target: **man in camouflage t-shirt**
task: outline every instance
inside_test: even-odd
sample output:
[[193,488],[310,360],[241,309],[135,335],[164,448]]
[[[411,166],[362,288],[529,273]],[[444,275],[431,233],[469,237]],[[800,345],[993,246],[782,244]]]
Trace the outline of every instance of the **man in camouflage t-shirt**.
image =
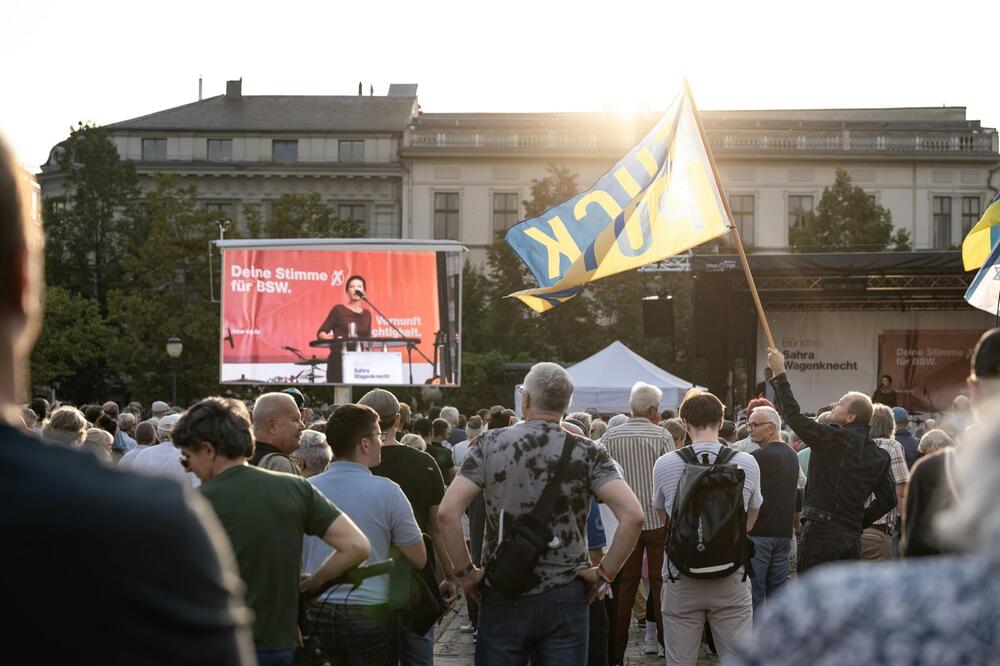
[[[480,570],[472,564],[461,532],[460,515],[479,492],[484,492],[487,518],[483,551],[484,566],[488,567],[501,539],[501,520],[507,530],[514,516],[530,513],[558,465],[567,435],[559,423],[572,398],[572,381],[564,369],[554,363],[537,363],[525,377],[522,407],[525,421],[511,427],[487,431],[470,450],[457,477],[442,500],[439,517],[447,548],[456,569],[455,573],[470,594],[482,595],[475,663],[526,663],[529,647],[541,663],[586,664],[589,601],[595,594],[602,597],[635,544],[643,523],[643,509],[604,449],[587,439],[578,436],[549,523],[555,538],[533,571],[523,572],[531,586],[521,598],[513,602],[491,589]],[[592,567],[588,555],[586,524],[591,495],[607,503],[621,523],[600,566]]]

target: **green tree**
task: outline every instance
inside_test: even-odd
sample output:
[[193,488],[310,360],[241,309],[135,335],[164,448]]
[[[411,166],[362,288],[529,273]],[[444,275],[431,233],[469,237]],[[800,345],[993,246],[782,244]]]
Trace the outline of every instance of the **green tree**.
[[32,351],[31,362],[32,383],[36,388],[49,387],[80,400],[96,400],[100,398],[98,388],[103,381],[104,361],[108,352],[113,348],[115,330],[104,318],[96,301],[58,286],[48,286],[45,293],[45,313],[42,331]]
[[183,186],[172,176],[156,175],[154,188],[144,200],[143,207],[149,231],[143,243],[123,263],[126,289],[114,291],[109,297],[109,317],[121,327],[115,357],[116,367],[129,384],[130,392],[141,400],[163,399],[170,391],[172,362],[165,353],[166,338],[176,335],[183,339],[184,351],[178,362],[178,397],[182,400],[206,395],[218,391],[218,358],[219,306],[210,300],[208,244],[217,234],[212,213],[199,208],[195,186]]
[[139,193],[135,169],[131,162],[121,160],[116,149],[103,128],[81,123],[71,131],[70,137],[62,144],[57,158],[59,167],[65,174],[65,195],[57,197],[47,197],[43,203],[46,237],[46,275],[48,284],[64,287],[85,297],[95,299],[104,310],[108,292],[120,284],[123,258],[129,254],[137,240],[142,238],[144,229],[135,225],[134,207]]
[[247,228],[252,238],[357,238],[366,236],[363,222],[350,219],[346,220],[339,219],[335,204],[323,201],[318,193],[299,194],[289,193],[281,196],[271,203],[271,213],[267,220],[263,220],[259,208],[244,206],[244,214],[248,221]]
[[850,175],[845,169],[837,169],[835,181],[832,186],[825,188],[816,210],[806,215],[801,226],[790,230],[790,242],[793,252],[849,252],[893,250],[902,251],[911,249],[909,232],[902,229],[893,231],[890,211],[878,204],[863,188],[853,185]]

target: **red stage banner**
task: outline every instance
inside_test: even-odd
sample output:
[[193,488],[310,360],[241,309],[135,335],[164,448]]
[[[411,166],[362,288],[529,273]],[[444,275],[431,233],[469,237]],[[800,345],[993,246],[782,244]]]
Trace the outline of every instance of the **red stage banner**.
[[916,412],[933,412],[946,410],[964,388],[966,379],[970,372],[970,361],[973,349],[983,331],[975,330],[949,330],[905,329],[907,330],[885,330],[879,338],[879,375],[888,375],[892,378],[899,405]]
[[[399,328],[406,338],[420,338],[419,350],[433,359],[435,334],[440,328],[439,297],[436,257],[434,251],[361,251],[326,249],[304,250],[262,249],[225,249],[222,284],[223,289],[222,348],[223,381],[278,381],[264,376],[274,368],[255,373],[252,366],[266,364],[292,364],[300,358],[285,347],[297,348],[303,356],[326,358],[329,349],[308,346],[334,307],[348,305],[347,282],[353,276],[363,277],[366,297]],[[359,306],[370,312],[371,337],[397,338],[401,335],[365,301]],[[414,366],[423,365],[421,376],[434,370],[414,351]]]

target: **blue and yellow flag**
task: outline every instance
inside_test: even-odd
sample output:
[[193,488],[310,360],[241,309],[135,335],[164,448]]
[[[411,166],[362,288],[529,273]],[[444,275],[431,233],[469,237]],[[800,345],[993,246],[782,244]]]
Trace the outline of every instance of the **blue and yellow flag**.
[[976,225],[970,230],[962,244],[962,253],[964,269],[968,271],[981,268],[994,247],[1000,242],[1000,193],[987,208],[983,215]]
[[729,229],[723,201],[698,125],[695,108],[686,88],[644,138],[588,190],[534,218],[522,222],[508,230],[506,241],[531,270],[539,287],[511,294],[538,312],[544,312],[576,295],[589,282],[656,262],[727,233]]

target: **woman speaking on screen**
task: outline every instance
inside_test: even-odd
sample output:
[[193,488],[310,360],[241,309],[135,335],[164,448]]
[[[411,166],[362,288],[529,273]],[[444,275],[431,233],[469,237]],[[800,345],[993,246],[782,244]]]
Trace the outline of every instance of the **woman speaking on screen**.
[[[372,321],[371,312],[363,307],[363,297],[367,289],[365,279],[359,275],[354,275],[347,279],[345,288],[348,298],[348,304],[335,304],[317,331],[317,339],[333,340],[371,337],[371,327]],[[331,383],[342,383],[342,353],[345,349],[345,344],[331,345],[328,360],[326,382]]]

